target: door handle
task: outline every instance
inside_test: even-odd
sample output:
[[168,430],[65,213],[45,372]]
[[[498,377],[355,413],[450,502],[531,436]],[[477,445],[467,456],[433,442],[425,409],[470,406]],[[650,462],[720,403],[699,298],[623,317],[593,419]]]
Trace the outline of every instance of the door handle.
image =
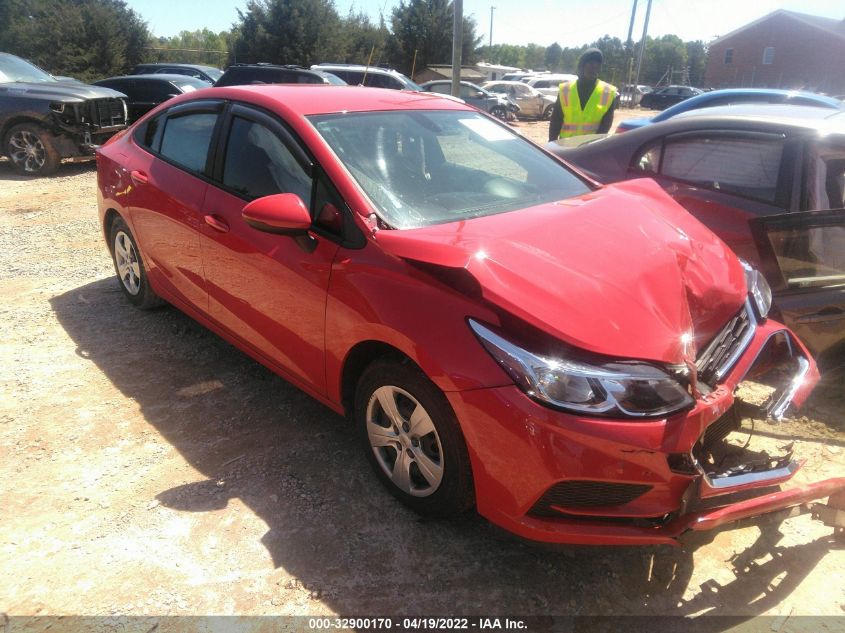
[[216,230],[220,232],[225,233],[229,231],[229,226],[223,219],[218,216],[214,215],[205,215],[204,219],[207,225]]
[[137,185],[142,185],[148,183],[148,178],[146,174],[142,172],[137,170],[130,171],[130,176],[133,182]]
[[796,321],[803,324],[814,323],[821,323],[845,320],[845,311],[838,308],[828,308],[813,314],[805,315],[798,317]]

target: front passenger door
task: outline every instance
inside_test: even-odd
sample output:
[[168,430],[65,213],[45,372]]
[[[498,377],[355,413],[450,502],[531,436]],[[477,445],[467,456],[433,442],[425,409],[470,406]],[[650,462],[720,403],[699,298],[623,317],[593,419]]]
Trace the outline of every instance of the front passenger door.
[[339,231],[339,217],[320,217],[326,228],[297,238],[258,231],[244,221],[241,214],[245,204],[257,198],[280,193],[296,193],[317,218],[319,211],[338,211],[343,205],[333,197],[333,191],[323,176],[319,175],[298,143],[280,122],[264,113],[242,105],[232,105],[223,126],[221,152],[214,169],[214,184],[209,186],[204,205],[204,222],[201,230],[210,315],[219,324],[281,370],[296,383],[325,393],[324,324],[330,270],[340,239],[333,239],[332,230]]

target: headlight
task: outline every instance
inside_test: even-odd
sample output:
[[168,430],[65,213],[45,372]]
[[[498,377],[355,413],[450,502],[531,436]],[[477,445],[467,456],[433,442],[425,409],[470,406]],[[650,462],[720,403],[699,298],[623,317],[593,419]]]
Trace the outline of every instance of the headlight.
[[652,365],[638,362],[616,362],[597,365],[569,358],[552,358],[535,354],[512,343],[470,318],[469,325],[487,350],[526,394],[543,404],[578,413],[607,416],[648,417],[662,416],[693,404],[694,400],[680,383],[666,372]]
[[740,260],[745,272],[745,278],[748,291],[752,298],[760,317],[765,318],[770,310],[772,303],[772,291],[767,281],[761,273],[743,260]]

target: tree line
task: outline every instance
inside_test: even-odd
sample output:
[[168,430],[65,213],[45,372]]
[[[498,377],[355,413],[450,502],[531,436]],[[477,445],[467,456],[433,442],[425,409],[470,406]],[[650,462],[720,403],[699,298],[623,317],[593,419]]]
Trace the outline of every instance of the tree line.
[[[141,16],[120,0],[0,0],[0,50],[27,58],[56,75],[68,75],[87,81],[124,73],[140,62],[153,61],[200,63],[221,67],[238,62],[265,62],[309,66],[318,62],[366,63],[391,66],[407,74],[431,64],[451,64],[453,9],[452,0],[402,0],[390,13],[375,20],[364,13],[353,11],[340,16],[332,0],[249,0],[230,30],[216,33],[208,29],[184,32],[169,38],[153,36]],[[578,55],[590,45],[600,48],[606,57],[602,77],[615,84],[626,83],[630,67],[635,67],[636,48],[627,47],[620,39],[608,36],[580,47],[563,48],[557,43],[547,46],[535,44],[482,46],[474,18],[465,17],[462,56],[465,66],[483,60],[495,64],[563,72],[575,72]],[[639,83],[680,82],[703,85],[706,50],[704,42],[684,42],[674,34],[647,40]]]

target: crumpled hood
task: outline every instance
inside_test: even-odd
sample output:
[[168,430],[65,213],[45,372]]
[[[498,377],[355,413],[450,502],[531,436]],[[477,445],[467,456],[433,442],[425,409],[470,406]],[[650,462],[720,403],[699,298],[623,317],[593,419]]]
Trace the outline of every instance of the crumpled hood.
[[95,86],[79,83],[57,81],[55,82],[24,82],[0,83],[0,96],[15,96],[48,99],[66,102],[79,101],[90,99],[112,98],[125,97],[122,93],[100,86]]
[[[735,254],[717,237],[670,198],[651,179],[640,179],[603,187],[584,196],[502,214],[417,229],[378,231],[375,239],[386,252],[402,258],[453,268],[464,268],[477,280],[484,298],[568,344],[597,353],[628,359],[642,359],[675,364],[694,359],[701,347],[713,337],[740,308],[746,297],[744,272]],[[683,341],[691,333],[694,345]]]

